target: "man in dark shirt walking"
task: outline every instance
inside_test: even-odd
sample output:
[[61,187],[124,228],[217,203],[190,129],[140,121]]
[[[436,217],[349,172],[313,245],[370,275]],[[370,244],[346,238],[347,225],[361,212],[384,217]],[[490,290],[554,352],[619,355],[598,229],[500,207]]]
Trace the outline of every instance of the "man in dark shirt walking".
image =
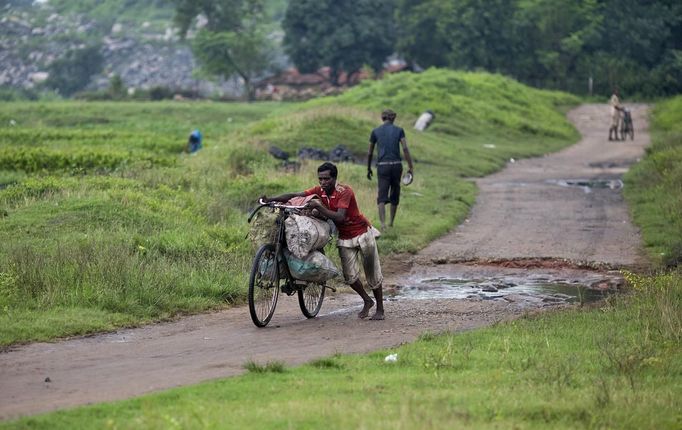
[[387,108],[381,115],[383,124],[372,131],[370,136],[367,166],[368,167],[367,178],[371,180],[373,173],[371,169],[374,147],[378,146],[377,170],[378,178],[378,192],[377,201],[380,221],[382,230],[386,229],[385,203],[391,203],[389,226],[393,225],[400,197],[400,186],[403,168],[400,153],[400,146],[408,163],[408,173],[413,176],[413,163],[408,149],[404,130],[393,124],[397,113]]

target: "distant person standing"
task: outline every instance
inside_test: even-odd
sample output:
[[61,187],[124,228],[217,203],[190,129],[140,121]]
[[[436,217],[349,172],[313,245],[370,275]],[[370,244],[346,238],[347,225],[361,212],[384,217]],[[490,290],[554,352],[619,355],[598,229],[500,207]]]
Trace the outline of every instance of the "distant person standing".
[[190,154],[197,152],[198,150],[202,148],[202,136],[201,132],[196,128],[190,135],[186,146],[185,151]]
[[614,87],[613,93],[610,99],[609,103],[610,105],[611,123],[609,130],[609,134],[608,141],[619,140],[618,133],[618,128],[620,120],[620,112],[622,109],[620,104],[619,93],[618,89]]
[[394,125],[396,113],[390,109],[386,109],[381,113],[382,125],[372,130],[369,141],[369,147],[367,160],[367,178],[371,181],[373,174],[371,166],[375,146],[378,146],[377,170],[378,180],[378,190],[377,203],[382,231],[386,228],[385,203],[391,203],[389,226],[393,226],[400,197],[401,178],[403,169],[400,151],[401,146],[409,167],[408,173],[413,176],[413,163],[408,148],[404,130]]

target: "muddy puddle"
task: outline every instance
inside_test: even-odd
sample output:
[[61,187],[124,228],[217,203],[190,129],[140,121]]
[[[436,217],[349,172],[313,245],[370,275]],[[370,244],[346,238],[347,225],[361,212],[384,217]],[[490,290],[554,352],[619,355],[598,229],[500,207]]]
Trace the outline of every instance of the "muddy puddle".
[[622,283],[622,279],[618,273],[608,274],[575,270],[559,270],[546,272],[534,270],[511,270],[486,267],[479,270],[469,268],[449,271],[451,273],[440,273],[433,276],[414,274],[388,290],[387,295],[388,300],[446,299],[476,301],[487,300],[502,301],[516,304],[523,307],[543,307],[596,302],[618,291]]
[[546,182],[563,187],[576,187],[582,189],[585,193],[589,193],[594,189],[602,189],[619,190],[623,188],[623,182],[619,179],[560,179],[556,180],[549,180]]

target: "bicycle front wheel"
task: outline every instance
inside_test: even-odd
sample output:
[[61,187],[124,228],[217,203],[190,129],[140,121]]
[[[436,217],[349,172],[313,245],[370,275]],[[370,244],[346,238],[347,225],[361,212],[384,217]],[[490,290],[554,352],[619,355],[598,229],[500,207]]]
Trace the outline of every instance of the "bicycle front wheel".
[[279,272],[275,250],[275,246],[271,244],[261,246],[254,259],[249,282],[248,299],[250,315],[255,325],[259,327],[264,327],[268,324],[272,317],[277,303],[279,292]]
[[298,298],[300,307],[303,314],[308,318],[314,318],[318,313],[322,305],[324,298],[326,289],[324,285],[311,282],[306,285],[301,287],[298,291]]

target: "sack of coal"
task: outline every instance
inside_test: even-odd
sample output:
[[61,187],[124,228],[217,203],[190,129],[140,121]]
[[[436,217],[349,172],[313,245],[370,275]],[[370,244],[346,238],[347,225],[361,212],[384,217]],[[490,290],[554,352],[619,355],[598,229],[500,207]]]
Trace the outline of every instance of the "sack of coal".
[[322,249],[329,242],[331,234],[329,224],[326,222],[313,217],[298,215],[291,215],[285,221],[285,233],[288,250],[298,258],[304,258],[312,251]]
[[298,280],[319,283],[323,283],[339,275],[339,271],[331,260],[319,251],[313,251],[303,258],[299,258],[292,254],[289,250],[285,249],[284,254],[287,261],[289,271],[293,277]]

